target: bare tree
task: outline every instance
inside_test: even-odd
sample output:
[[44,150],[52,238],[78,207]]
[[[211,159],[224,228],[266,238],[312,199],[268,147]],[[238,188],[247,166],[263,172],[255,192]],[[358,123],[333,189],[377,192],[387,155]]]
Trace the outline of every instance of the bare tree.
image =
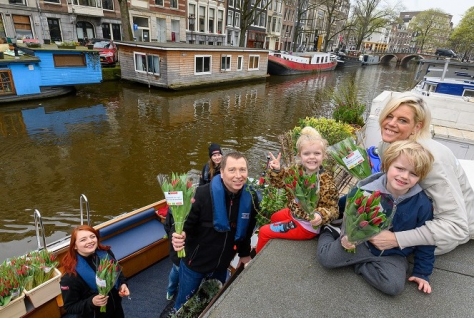
[[133,35],[132,31],[130,18],[127,0],[118,0],[119,4],[122,23],[123,35],[123,40],[126,41],[133,41]]
[[258,18],[259,20],[261,14],[266,14],[267,8],[271,5],[272,1],[262,0],[242,0],[241,8],[242,8],[241,12],[240,27],[240,36],[239,47],[246,47],[246,35],[247,31],[252,24],[256,24]]
[[395,8],[401,6],[397,3],[393,8],[386,6],[382,7],[381,2],[383,0],[355,0],[355,3],[351,17],[350,24],[354,33],[356,41],[356,48],[360,50],[363,40],[373,34],[376,30],[386,26],[390,20],[395,20],[398,14]]
[[348,16],[339,10],[345,2],[345,0],[319,0],[321,6],[326,12],[326,23],[324,27],[324,46],[323,51],[327,51],[328,46],[330,41],[347,29],[351,26],[343,22],[347,20]]

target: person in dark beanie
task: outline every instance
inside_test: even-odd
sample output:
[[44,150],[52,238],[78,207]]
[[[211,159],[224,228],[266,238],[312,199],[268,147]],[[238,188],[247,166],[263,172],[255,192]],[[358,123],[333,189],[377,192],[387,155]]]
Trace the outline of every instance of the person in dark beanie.
[[220,145],[215,143],[211,143],[209,147],[209,160],[204,166],[200,177],[199,186],[206,185],[204,184],[210,183],[211,179],[216,175],[220,174],[220,164],[223,156],[222,151]]

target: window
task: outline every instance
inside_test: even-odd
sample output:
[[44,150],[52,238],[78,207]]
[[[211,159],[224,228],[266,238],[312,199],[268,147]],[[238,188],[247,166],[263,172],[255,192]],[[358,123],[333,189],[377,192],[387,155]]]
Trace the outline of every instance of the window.
[[223,30],[223,16],[224,14],[222,10],[219,10],[218,12],[217,29],[218,33],[222,34]]
[[178,7],[178,0],[170,0],[170,8],[174,8],[177,9]]
[[111,39],[111,31],[109,23],[102,23],[101,28],[102,28],[103,38],[107,39]]
[[237,70],[240,71],[243,69],[243,56],[238,56],[237,61]]
[[73,4],[75,5],[88,6],[92,7],[96,7],[100,8],[102,4],[103,3],[99,0],[73,0]]
[[155,0],[155,4],[159,6],[164,6],[164,0]]
[[121,34],[121,25],[119,24],[112,24],[112,29],[113,39],[116,40],[120,40],[122,39]]
[[241,0],[235,0],[235,7],[239,9],[240,9],[241,5]]
[[229,55],[222,55],[221,58],[221,71],[230,71],[231,69],[231,56]]
[[102,6],[104,10],[114,10],[113,0],[102,0]]
[[230,7],[234,7],[234,0],[228,0],[228,6]]
[[208,28],[209,33],[214,33],[215,15],[215,9],[211,8],[209,10]]
[[188,20],[188,29],[191,31],[195,31],[195,10],[196,6],[194,4],[190,4],[188,10],[189,15]]
[[34,38],[31,26],[30,18],[29,16],[19,15],[12,15],[15,31],[17,35],[17,36],[29,38]]
[[25,5],[26,5],[26,1],[24,0],[9,0],[9,4]]
[[5,28],[4,27],[3,17],[0,13],[0,37],[5,38],[6,38]]
[[195,59],[195,74],[211,74],[211,56],[196,56]]
[[5,95],[16,94],[16,92],[12,76],[10,70],[0,70],[0,95]]
[[468,89],[464,89],[463,95],[461,96],[470,97],[474,97],[474,90]]
[[150,73],[156,75],[160,75],[160,59],[158,55],[147,54],[141,53],[134,53],[135,71],[140,72],[146,73]]
[[86,65],[85,55],[69,54],[53,54],[53,59],[55,68],[56,67],[85,67]]
[[235,15],[235,25],[234,23],[235,27],[241,28],[240,27],[240,13],[236,12]]
[[76,23],[76,27],[77,37],[79,41],[81,41],[85,38],[92,39],[90,38],[95,38],[94,27],[91,23],[83,21],[80,21]]
[[233,11],[228,11],[227,25],[229,26],[233,26]]
[[62,42],[62,38],[61,33],[59,19],[51,18],[47,18],[48,25],[49,29],[50,37],[51,41],[57,41]]
[[201,32],[205,32],[205,7],[200,6],[199,9],[199,31]]
[[251,70],[258,70],[259,66],[259,56],[257,55],[252,55],[250,56],[249,57],[249,65],[248,69]]
[[59,5],[60,1],[61,0],[45,0],[45,2],[56,3],[58,3]]

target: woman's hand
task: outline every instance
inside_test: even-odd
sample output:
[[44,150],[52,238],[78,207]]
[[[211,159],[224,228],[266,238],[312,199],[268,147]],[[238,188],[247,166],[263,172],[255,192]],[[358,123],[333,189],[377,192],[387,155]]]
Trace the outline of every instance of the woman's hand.
[[175,232],[172,234],[172,238],[171,240],[173,248],[176,251],[180,251],[184,249],[186,235],[184,231],[183,230],[182,234],[179,234]]
[[275,158],[273,154],[270,151],[269,153],[270,159],[269,163],[269,167],[273,170],[280,170],[280,167],[281,153],[278,153],[278,156]]
[[109,297],[98,294],[99,295],[94,296],[92,300],[93,305],[100,307],[101,306],[105,306],[107,303]]
[[346,249],[347,250],[354,250],[356,247],[357,246],[348,241],[348,237],[347,236],[343,236],[341,239],[341,243],[342,247]]
[[386,230],[384,230],[369,240],[377,249],[381,250],[385,250],[397,247],[399,246],[398,242],[394,233],[390,231]]
[[129,296],[130,294],[129,290],[126,284],[122,284],[120,287],[119,293],[118,291],[120,297],[122,297]]
[[432,289],[428,281],[424,280],[424,279],[413,276],[412,276],[407,280],[412,281],[418,284],[418,290],[422,291],[425,293],[430,294]]
[[310,221],[310,222],[312,226],[318,226],[322,223],[322,219],[319,213],[315,212],[314,217],[315,218]]

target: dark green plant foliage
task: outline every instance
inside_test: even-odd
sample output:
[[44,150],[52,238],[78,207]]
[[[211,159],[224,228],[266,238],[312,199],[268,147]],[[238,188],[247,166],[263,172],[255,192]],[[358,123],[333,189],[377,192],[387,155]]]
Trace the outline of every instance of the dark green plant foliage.
[[365,124],[362,115],[365,110],[365,105],[359,104],[361,105],[341,105],[337,106],[333,113],[333,118],[337,121],[362,127]]
[[198,318],[200,315],[211,301],[218,293],[222,287],[222,283],[216,279],[210,279],[204,281],[200,286],[198,290],[179,310],[173,317],[178,318]]

